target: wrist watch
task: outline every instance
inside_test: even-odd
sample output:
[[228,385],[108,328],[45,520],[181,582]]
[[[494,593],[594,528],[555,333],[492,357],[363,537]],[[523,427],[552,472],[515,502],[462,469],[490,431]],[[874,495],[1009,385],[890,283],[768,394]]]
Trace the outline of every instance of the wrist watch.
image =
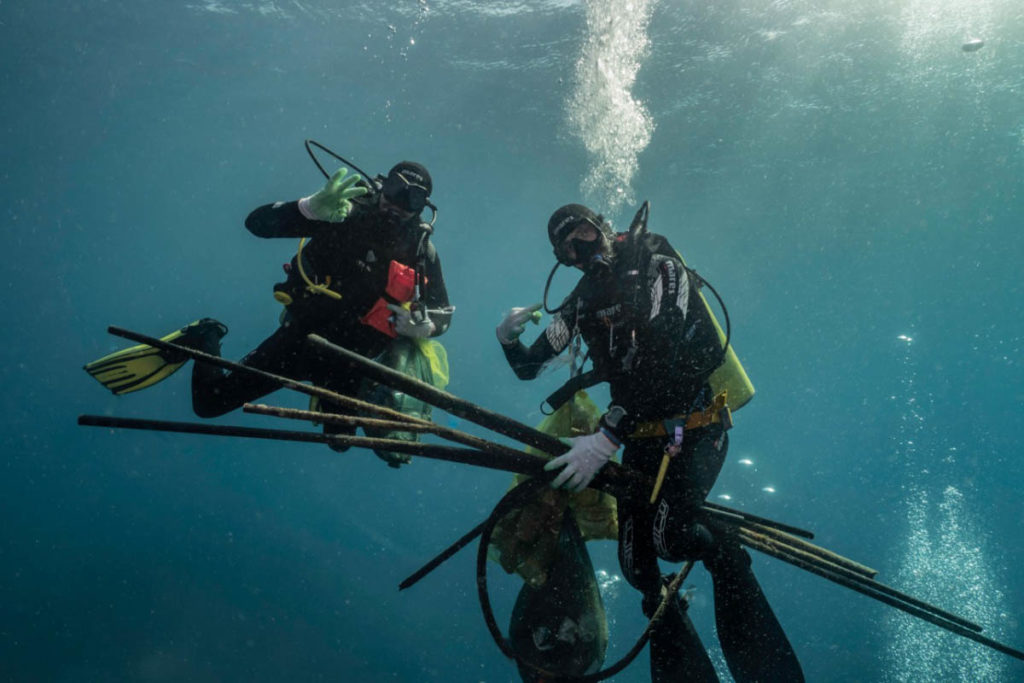
[[613,433],[621,440],[630,434],[635,430],[635,420],[631,418],[623,407],[616,405],[612,405],[604,415],[600,418],[600,425]]

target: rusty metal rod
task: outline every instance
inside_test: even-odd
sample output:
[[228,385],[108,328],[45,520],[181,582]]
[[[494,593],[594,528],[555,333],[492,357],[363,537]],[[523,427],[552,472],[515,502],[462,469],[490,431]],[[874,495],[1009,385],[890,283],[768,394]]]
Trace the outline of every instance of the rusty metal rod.
[[412,433],[438,433],[437,426],[433,423],[424,424],[374,418],[362,415],[355,415],[336,413],[329,413],[261,404],[246,403],[242,407],[243,411],[247,413],[310,422],[317,422],[392,431],[402,431]]
[[744,528],[764,535],[778,541],[812,554],[868,578],[874,578],[879,572],[874,569],[800,538],[766,525],[754,523],[747,523]]
[[511,457],[503,453],[441,445],[364,437],[225,425],[179,422],[91,415],[83,415],[78,418],[78,425],[101,427],[263,439],[310,443],[335,444],[390,451],[511,472],[535,475],[543,474],[544,460],[533,456]]
[[979,634],[981,627],[928,603],[913,598],[874,580],[858,579],[848,573],[839,572],[825,563],[816,562],[775,544],[748,536],[740,538],[743,544],[804,570],[908,613],[957,634],[968,638],[1020,659],[1024,659],[1024,653]]
[[474,448],[491,452],[499,452],[511,457],[524,457],[535,458],[543,464],[547,461],[527,452],[515,449],[442,425],[422,419],[415,423],[376,419],[361,415],[349,415],[334,413],[327,413],[259,404],[246,403],[243,407],[243,412],[306,421],[318,421],[329,423],[367,427],[387,430],[434,434],[455,442]]

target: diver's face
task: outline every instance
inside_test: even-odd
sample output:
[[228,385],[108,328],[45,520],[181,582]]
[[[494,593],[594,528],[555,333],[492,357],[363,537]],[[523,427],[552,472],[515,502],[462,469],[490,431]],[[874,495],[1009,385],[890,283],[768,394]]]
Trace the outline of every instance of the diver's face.
[[598,229],[591,223],[582,221],[570,232],[566,235],[562,243],[562,252],[576,268],[582,269],[588,259],[600,250],[600,244],[593,244],[601,237]]
[[393,223],[398,224],[406,223],[416,216],[417,212],[408,210],[388,200],[384,193],[380,193],[379,208],[381,213]]

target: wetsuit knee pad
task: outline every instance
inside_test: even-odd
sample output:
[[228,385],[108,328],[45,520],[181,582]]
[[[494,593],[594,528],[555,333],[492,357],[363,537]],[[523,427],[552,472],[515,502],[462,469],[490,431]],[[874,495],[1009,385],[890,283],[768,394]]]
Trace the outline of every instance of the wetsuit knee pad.
[[666,548],[665,559],[671,562],[682,562],[690,560],[700,560],[706,557],[714,545],[714,538],[710,531],[702,523],[694,523],[681,526],[676,530]]
[[715,538],[705,525],[697,521],[693,510],[683,510],[677,513],[664,499],[659,505],[657,513],[654,518],[652,531],[655,547],[660,557],[671,562],[679,562],[704,559],[714,546]]

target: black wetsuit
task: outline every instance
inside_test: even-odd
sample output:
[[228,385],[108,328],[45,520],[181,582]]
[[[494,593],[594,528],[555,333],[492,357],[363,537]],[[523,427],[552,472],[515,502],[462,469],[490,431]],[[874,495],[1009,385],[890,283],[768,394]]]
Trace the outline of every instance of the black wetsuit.
[[[426,240],[421,257],[417,259],[417,246],[422,233],[418,223],[396,225],[387,221],[371,202],[356,202],[352,214],[341,224],[305,219],[294,201],[261,206],[248,216],[245,227],[256,236],[270,238],[310,238],[302,251],[305,274],[323,284],[330,277],[330,289],[341,295],[340,299],[306,291],[297,271],[298,263],[293,257],[288,280],[278,288],[290,291],[293,299],[277,331],[241,360],[242,364],[300,380],[309,380],[322,387],[354,397],[362,377],[340,362],[307,346],[306,335],[316,333],[334,343],[371,358],[380,354],[393,338],[360,321],[385,293],[392,259],[409,267],[422,267],[425,283],[421,296],[436,327],[433,337],[442,334],[449,325],[451,313],[439,258],[432,244]],[[279,384],[243,373],[231,373],[203,363],[194,364],[192,388],[194,411],[201,417],[216,417],[279,388]],[[352,431],[341,427],[325,425],[325,432]],[[325,404],[324,410],[339,410],[336,406]]]
[[[685,268],[662,237],[648,233],[641,245],[630,245],[623,235],[614,242],[611,266],[591,266],[544,332],[529,348],[518,342],[502,347],[519,379],[533,379],[546,362],[566,349],[577,332],[585,342],[598,376],[609,382],[612,402],[626,413],[616,426],[601,422],[624,442],[623,464],[655,479],[668,438],[629,438],[637,423],[664,420],[706,408],[712,398],[707,380],[723,356],[717,333],[699,292],[697,278]],[[750,558],[733,539],[714,537],[702,523],[700,508],[722,468],[729,440],[720,423],[686,431],[680,452],[671,462],[658,499],[653,506],[644,498],[618,500],[619,561],[626,580],[645,595],[645,610],[649,612],[657,602],[662,583],[658,557],[671,561],[703,560],[714,578],[719,636],[731,671],[738,681],[802,681],[799,664],[749,568]],[[677,633],[669,645],[652,641],[654,680],[671,680],[682,674],[689,680],[717,680],[711,662],[684,614],[676,614]]]

